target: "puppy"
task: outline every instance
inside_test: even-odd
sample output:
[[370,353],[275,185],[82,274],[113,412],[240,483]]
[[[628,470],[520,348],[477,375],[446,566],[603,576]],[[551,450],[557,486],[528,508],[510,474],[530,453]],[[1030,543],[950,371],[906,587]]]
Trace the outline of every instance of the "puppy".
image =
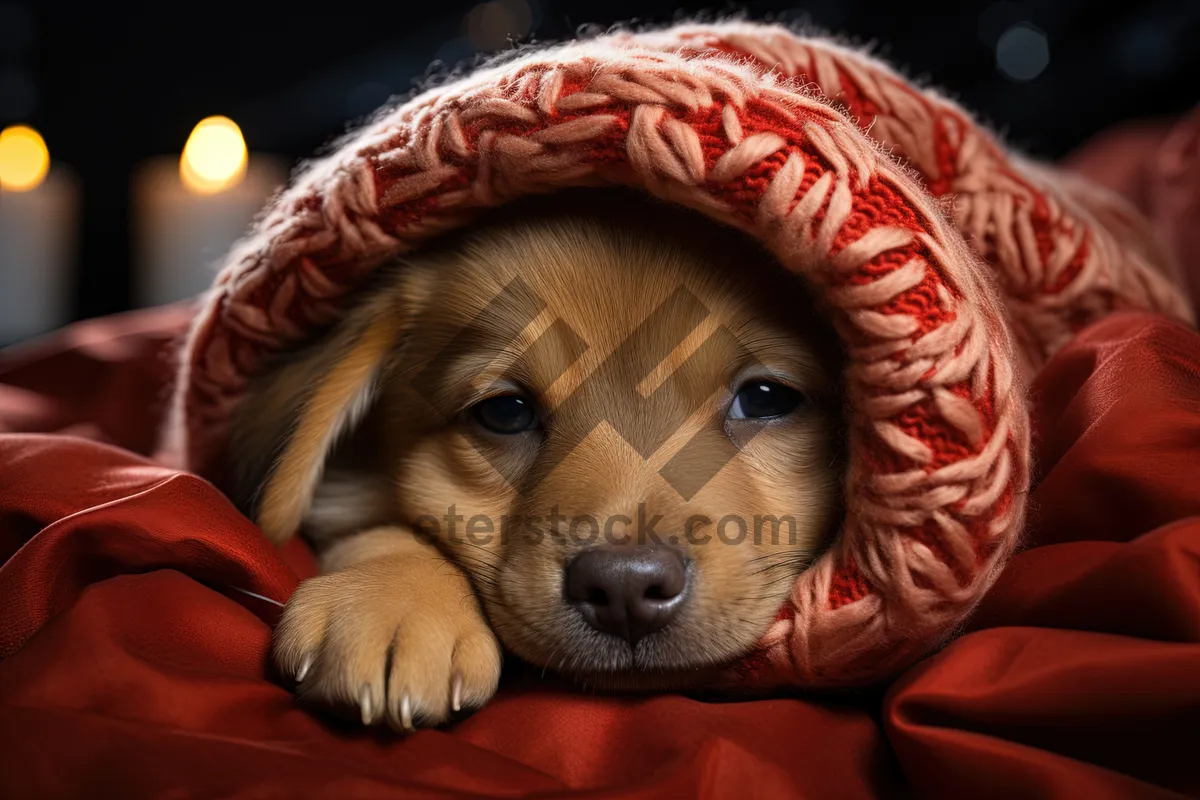
[[483,705],[498,687],[502,650],[602,689],[640,690],[693,688],[752,648],[773,621],[798,574],[819,554],[840,517],[841,439],[838,341],[808,300],[803,286],[747,237],[679,208],[634,193],[589,189],[518,201],[382,270],[339,325],[317,344],[281,359],[257,379],[233,419],[238,502],[274,542],[301,530],[318,552],[322,574],[298,587],[276,631],[275,662],[301,696],[401,730],[442,723],[458,710]]

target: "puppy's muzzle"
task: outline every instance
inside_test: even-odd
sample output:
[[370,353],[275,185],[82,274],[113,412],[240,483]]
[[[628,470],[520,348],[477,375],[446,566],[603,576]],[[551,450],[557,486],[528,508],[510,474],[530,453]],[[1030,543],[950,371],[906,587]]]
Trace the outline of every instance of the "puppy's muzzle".
[[588,624],[597,630],[625,639],[633,646],[642,638],[668,626],[687,602],[690,571],[680,551],[672,546],[595,546],[574,557],[565,568],[565,583],[568,602],[575,606]]

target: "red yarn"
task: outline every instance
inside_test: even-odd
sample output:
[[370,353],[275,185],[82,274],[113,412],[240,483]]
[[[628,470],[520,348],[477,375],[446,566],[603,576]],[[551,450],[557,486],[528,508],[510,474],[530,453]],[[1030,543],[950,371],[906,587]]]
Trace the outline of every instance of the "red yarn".
[[268,356],[302,343],[339,318],[350,294],[380,263],[469,219],[471,213],[532,192],[598,182],[637,186],[755,234],[787,268],[803,274],[825,300],[850,356],[846,382],[851,439],[847,518],[838,540],[798,579],[791,600],[733,682],[835,684],[873,680],[905,666],[955,629],[996,577],[1021,530],[1028,477],[1028,419],[1023,394],[1024,368],[1037,366],[1079,327],[1120,303],[1191,319],[1183,297],[1141,250],[1098,223],[1075,184],[1009,154],[955,104],[912,87],[875,59],[821,40],[798,37],[779,26],[727,23],[612,36],[537,51],[423,94],[374,121],[304,172],[274,201],[252,235],[232,251],[183,348],[174,408],[162,453],[207,476],[220,474],[229,411]]

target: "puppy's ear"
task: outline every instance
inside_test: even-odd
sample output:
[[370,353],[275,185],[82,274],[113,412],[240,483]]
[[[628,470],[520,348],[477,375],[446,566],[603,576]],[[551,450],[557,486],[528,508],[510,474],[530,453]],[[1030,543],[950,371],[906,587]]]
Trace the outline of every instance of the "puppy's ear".
[[359,301],[352,312],[321,341],[283,359],[255,381],[233,416],[231,449],[235,470],[235,500],[273,543],[280,544],[295,534],[311,508],[327,462],[336,445],[362,421],[374,403],[383,376],[398,347],[415,301],[390,283]]

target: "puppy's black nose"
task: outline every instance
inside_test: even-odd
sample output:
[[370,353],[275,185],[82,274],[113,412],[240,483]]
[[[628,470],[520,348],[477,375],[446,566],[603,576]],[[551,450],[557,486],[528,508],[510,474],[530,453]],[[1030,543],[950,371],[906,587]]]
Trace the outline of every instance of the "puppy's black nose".
[[567,565],[565,578],[567,598],[593,628],[628,640],[632,646],[643,637],[668,625],[684,605],[689,572],[680,553],[675,547],[635,546],[613,547],[597,546],[581,553]]

